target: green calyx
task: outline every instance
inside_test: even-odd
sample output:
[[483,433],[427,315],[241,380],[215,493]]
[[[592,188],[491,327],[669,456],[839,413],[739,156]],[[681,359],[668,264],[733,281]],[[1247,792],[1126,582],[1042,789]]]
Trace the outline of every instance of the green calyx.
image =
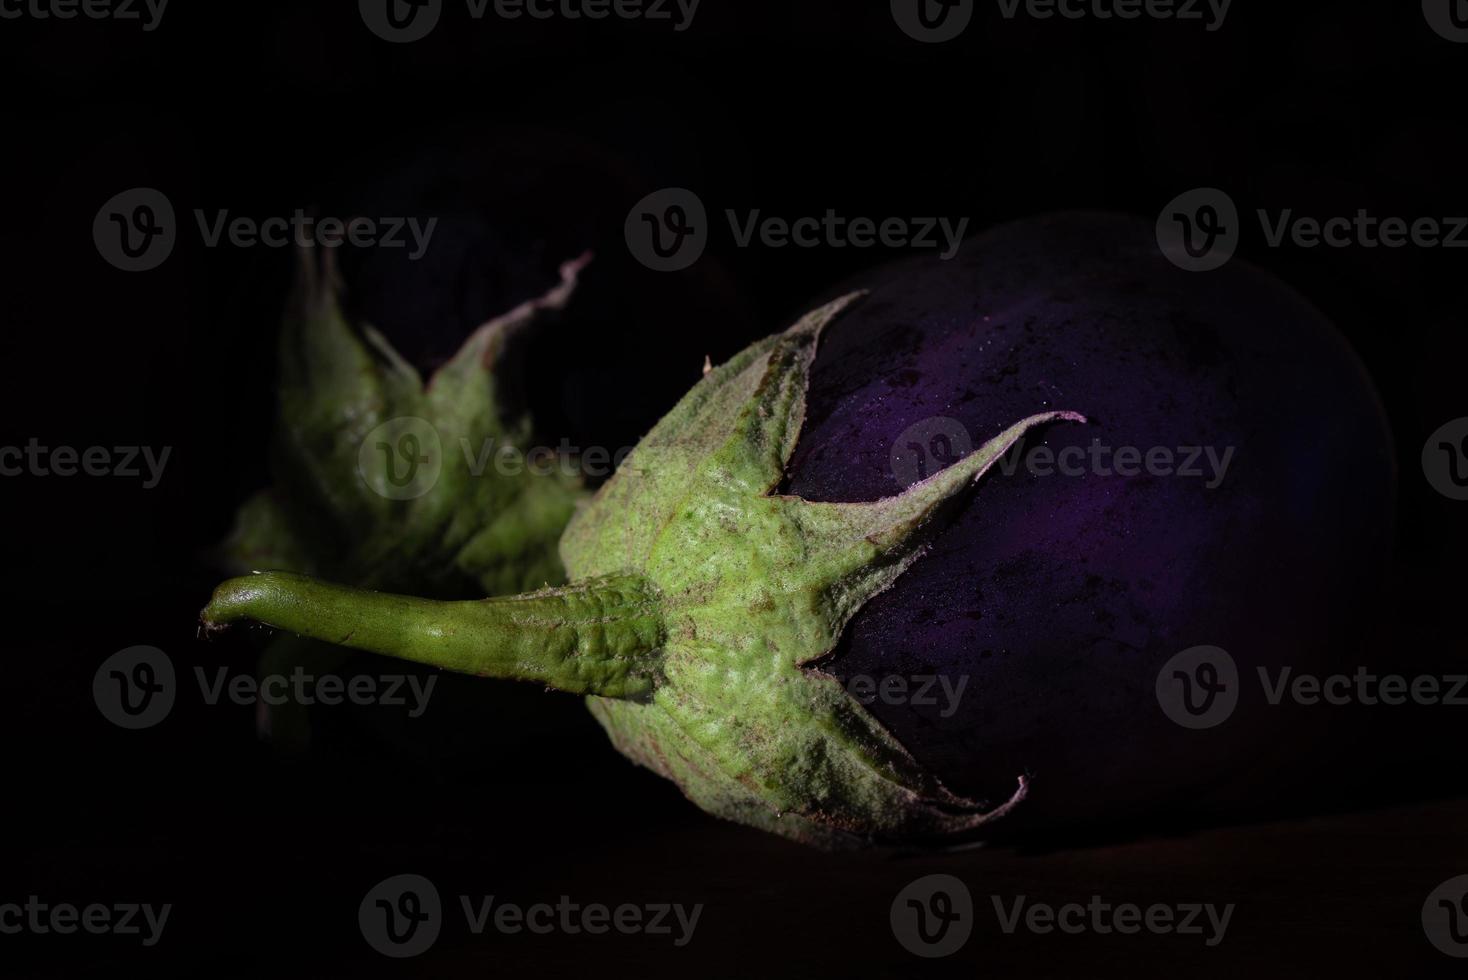
[[[589,706],[623,754],[676,782],[691,800],[711,813],[821,846],[946,835],[980,826],[1023,798],[1023,779],[1013,798],[990,805],[948,793],[833,677],[809,665],[833,650],[847,622],[870,598],[888,587],[922,554],[924,529],[944,504],[969,486],[1032,427],[1079,415],[1056,411],[1021,420],[969,456],[895,497],[867,503],[823,503],[775,493],[803,425],[808,377],[822,329],[861,295],[855,293],[815,311],[787,331],[756,343],[706,375],[628,456],[616,474],[574,518],[559,543],[572,588],[598,614],[593,622],[538,612],[522,624],[540,638],[521,645],[512,670],[503,670],[507,637],[501,613],[486,627],[481,607],[546,599],[546,593],[481,603],[435,604],[375,594],[319,595],[289,582],[269,604],[249,592],[250,577],[225,583],[204,613],[205,627],[248,618],[450,668],[557,683],[551,676],[577,657],[587,660],[574,676],[616,678],[615,682],[560,686],[589,694]],[[404,637],[375,626],[370,644],[352,627],[368,620],[403,623]],[[607,671],[610,661],[637,664],[622,675]]]
[[[584,492],[567,459],[539,469],[497,466],[501,451],[520,463],[530,442],[530,420],[510,415],[504,400],[506,350],[520,334],[569,301],[588,256],[562,265],[560,282],[553,289],[474,330],[454,357],[425,382],[377,330],[346,318],[331,248],[301,247],[296,282],[279,335],[276,427],[272,455],[273,485],[246,500],[216,558],[235,574],[261,568],[311,574],[366,587],[401,590],[447,598],[509,593],[565,581],[556,543]],[[345,651],[283,634],[263,651],[258,671],[264,676],[304,666],[314,672],[341,671],[347,663]],[[300,749],[312,736],[306,707],[291,702],[269,707],[258,716],[261,732],[283,751]]]
[[[525,465],[530,439],[529,419],[506,417],[500,373],[508,344],[536,320],[568,303],[587,256],[562,266],[562,281],[546,294],[482,325],[426,383],[373,327],[350,323],[342,309],[331,249],[302,248],[295,291],[282,327],[279,351],[278,421],[273,446],[274,485],[246,501],[220,554],[226,567],[239,571],[267,568],[315,574],[356,584],[442,595],[513,592],[564,579],[555,543],[583,493],[570,461]],[[509,453],[515,466],[496,466],[500,453]]]

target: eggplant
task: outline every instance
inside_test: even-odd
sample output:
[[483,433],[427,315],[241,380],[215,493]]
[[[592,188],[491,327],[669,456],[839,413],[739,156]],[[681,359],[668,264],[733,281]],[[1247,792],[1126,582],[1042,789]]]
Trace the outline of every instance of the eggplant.
[[[592,411],[582,410],[618,359],[596,354],[631,319],[650,337],[681,331],[688,304],[677,301],[706,281],[691,276],[654,294],[626,268],[637,263],[623,254],[626,203],[646,193],[635,168],[609,148],[565,133],[484,126],[476,121],[433,127],[432,149],[331,161],[317,186],[325,215],[409,216],[428,233],[425,250],[345,244],[299,251],[295,286],[279,334],[269,486],[249,496],[212,559],[228,575],[268,569],[306,573],[360,586],[454,599],[519,591],[565,580],[556,544],[586,486],[604,477],[596,458],[580,460],[575,445],[629,445],[632,435],[612,439],[624,414],[638,417],[638,397]],[[388,713],[321,712],[290,702],[258,710],[258,728],[280,749],[290,751],[364,735],[408,752],[433,726]],[[366,658],[280,634],[262,650],[259,674],[352,674],[379,666]],[[530,741],[568,726],[531,691],[482,690],[470,697]],[[709,328],[732,330],[740,305],[714,285],[699,295],[717,309]],[[418,752],[453,766],[439,744]],[[658,409],[666,404],[651,384],[643,395]],[[717,263],[704,263],[703,273],[722,283]],[[448,729],[453,709],[435,712]]]
[[[969,244],[952,262],[901,262],[865,283],[873,295],[833,329],[813,372],[806,427],[789,469],[786,491],[813,500],[872,500],[893,492],[914,432],[940,438],[922,451],[937,463],[953,420],[979,444],[1010,420],[1060,405],[1084,412],[1088,425],[1059,427],[991,478],[934,542],[931,553],[856,615],[826,667],[849,686],[857,678],[939,678],[939,692],[968,681],[956,710],[912,699],[870,697],[869,710],[927,767],[965,797],[1001,800],[1017,774],[1027,775],[1030,797],[1004,830],[1266,814],[1270,805],[1306,805],[1334,779],[1371,783],[1345,741],[1372,735],[1357,712],[1269,705],[1260,675],[1353,673],[1359,665],[1401,669],[1404,650],[1382,662],[1397,497],[1395,453],[1384,411],[1363,365],[1333,327],[1296,292],[1243,261],[1209,273],[1182,272],[1165,261],[1145,223],[1114,215],[1070,214],[1007,226]],[[1215,727],[1188,731],[1160,710],[1155,683],[1171,657],[1198,646],[1228,652],[1243,690],[1233,713]],[[1114,472],[1120,450],[1170,453],[1172,463],[1125,477]],[[1045,461],[1068,453],[1088,460],[1069,476]]]
[[274,442],[274,485],[247,500],[222,551],[225,563],[321,574],[363,585],[462,595],[470,588],[502,592],[562,578],[554,546],[583,489],[568,464],[474,473],[474,455],[530,443],[531,423],[504,409],[505,354],[538,319],[568,304],[588,255],[562,264],[560,284],[471,330],[452,358],[427,375],[371,325],[354,322],[343,312],[341,282],[331,250],[300,249],[297,278],[280,337],[279,417]]
[[[306,248],[298,254],[296,282],[279,335],[270,487],[248,500],[220,557],[230,574],[266,567],[447,599],[515,591],[564,580],[556,544],[584,484],[605,475],[575,458],[575,446],[598,444],[565,396],[586,383],[586,365],[605,375],[608,362],[566,352],[605,345],[630,320],[650,336],[676,329],[666,296],[650,297],[643,281],[625,273],[633,260],[623,256],[626,202],[642,195],[643,177],[613,149],[568,133],[483,125],[478,119],[433,126],[429,149],[331,161],[316,180],[321,212],[347,219],[361,214],[396,226],[408,217],[423,234],[422,248],[352,244]],[[430,464],[411,471],[406,449],[418,444]],[[664,290],[673,297],[693,288],[692,277]],[[516,450],[514,466],[497,466],[500,451]],[[618,415],[621,405],[596,410],[599,423]],[[417,423],[377,428],[396,419],[423,419]],[[418,472],[403,488],[391,484]]]
[[[506,598],[446,603],[372,592],[276,572],[224,582],[201,615],[206,633],[248,620],[332,642],[480,675],[524,679],[583,695],[620,752],[670,779],[708,812],[820,846],[948,838],[972,832],[1149,818],[1290,781],[1332,736],[1326,728],[1243,695],[1227,723],[1199,730],[1174,723],[1159,700],[1159,676],[1177,655],[1204,645],[1229,651],[1242,689],[1257,667],[1315,671],[1353,662],[1351,642],[1380,601],[1391,545],[1395,471],[1389,432],[1366,372],[1321,316],[1291,290],[1241,261],[1204,276],[1168,264],[1144,221],[1080,213],[1015,223],[968,242],[952,261],[918,258],[881,271],[706,374],[571,521],[559,543],[569,584]],[[1111,452],[1212,448],[1231,463],[1215,480],[1089,465],[1073,476],[1032,468],[1035,448],[1086,454],[1094,444]],[[941,708],[918,698],[871,698],[858,679],[941,678],[962,696]]]
[[[506,408],[509,354],[533,325],[568,304],[588,256],[562,264],[558,285],[467,332],[451,360],[427,364],[419,347],[406,357],[384,334],[344,312],[342,279],[332,249],[299,248],[297,277],[279,337],[278,417],[273,442],[273,483],[241,504],[228,538],[216,549],[216,563],[233,573],[261,567],[327,576],[369,587],[402,589],[448,597],[521,589],[563,578],[555,544],[584,489],[568,462],[518,471],[474,473],[459,441],[481,453],[530,443],[531,420]],[[257,672],[262,678],[303,669],[313,675],[341,672],[349,666],[345,651],[289,636],[278,636],[261,652]],[[313,727],[306,707],[292,700],[272,707],[261,701],[256,718],[258,732],[284,751],[299,752],[311,741]]]

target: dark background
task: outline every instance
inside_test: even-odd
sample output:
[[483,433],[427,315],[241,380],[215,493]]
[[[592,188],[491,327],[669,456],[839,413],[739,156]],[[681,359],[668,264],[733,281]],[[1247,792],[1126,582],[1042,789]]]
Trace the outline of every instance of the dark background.
[[[571,310],[530,342],[524,396],[549,441],[630,446],[696,378],[705,353],[718,360],[782,325],[831,283],[890,257],[882,250],[737,248],[720,219],[706,256],[687,273],[651,273],[626,254],[621,224],[633,202],[664,186],[692,187],[713,212],[969,217],[971,231],[1040,212],[1085,206],[1153,216],[1175,195],[1200,185],[1225,188],[1244,212],[1437,217],[1468,213],[1460,176],[1468,134],[1460,99],[1468,48],[1434,35],[1416,5],[1266,4],[1237,0],[1217,33],[1197,22],[1005,20],[987,3],[959,41],[921,46],[900,33],[884,4],[703,2],[688,32],[664,24],[471,21],[452,3],[430,39],[390,46],[367,32],[353,4],[177,4],[151,34],[128,22],[2,20],[5,122],[0,444],[173,446],[164,482],[23,477],[0,480],[5,532],[5,842],[0,847],[0,901],[174,903],[162,943],[146,951],[124,936],[0,936],[0,973],[77,977],[119,966],[200,975],[479,975],[515,968],[557,975],[609,967],[655,975],[905,975],[925,969],[996,975],[1175,970],[1215,976],[1251,963],[1305,971],[1445,973],[1457,965],[1428,946],[1417,920],[1424,895],[1468,866],[1464,804],[1451,802],[1414,759],[1351,814],[1053,851],[825,855],[704,817],[666,783],[621,761],[575,699],[442,676],[431,712],[415,721],[357,708],[327,713],[312,751],[289,759],[255,738],[252,709],[183,699],[162,726],[126,733],[101,718],[89,693],[96,666],[123,646],[158,645],[182,673],[224,665],[249,674],[263,636],[197,643],[193,622],[218,575],[204,559],[246,494],[265,483],[276,328],[290,278],[291,256],[275,249],[204,248],[189,214],[194,207],[245,215],[454,212],[420,268],[380,254],[345,256],[352,306],[428,364],[447,353],[455,335],[551,284],[557,262],[591,247],[598,255]],[[1462,638],[1443,599],[1457,590],[1467,515],[1424,482],[1417,456],[1429,432],[1465,413],[1462,251],[1269,248],[1249,221],[1240,253],[1296,286],[1347,334],[1378,384],[1399,444],[1404,635]],[[887,907],[904,883],[940,869],[963,877],[976,895],[1031,893],[1036,899],[1239,902],[1227,941],[1214,950],[1186,937],[1004,936],[987,923],[952,961],[920,962],[892,940]],[[686,949],[652,936],[474,936],[452,924],[427,956],[399,964],[370,951],[356,928],[356,902],[377,880],[407,871],[429,876],[445,896],[705,903],[704,920]],[[124,274],[98,257],[90,226],[104,200],[135,185],[164,190],[185,223],[172,258],[153,272]]]

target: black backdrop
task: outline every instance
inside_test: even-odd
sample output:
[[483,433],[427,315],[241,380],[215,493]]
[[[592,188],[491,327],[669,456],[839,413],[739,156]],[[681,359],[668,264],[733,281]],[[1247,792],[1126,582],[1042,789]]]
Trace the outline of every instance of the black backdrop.
[[[895,254],[883,250],[738,248],[725,228],[692,270],[664,275],[640,267],[622,245],[622,218],[642,195],[669,185],[694,188],[714,213],[967,216],[971,229],[1059,208],[1106,208],[1153,217],[1175,195],[1200,185],[1225,188],[1243,210],[1443,217],[1468,212],[1460,175],[1467,135],[1459,94],[1468,48],[1437,36],[1416,5],[1262,4],[1238,0],[1217,32],[1198,22],[1007,19],[984,3],[960,40],[924,46],[901,33],[884,4],[702,2],[690,29],[632,21],[473,22],[453,3],[430,38],[396,46],[371,35],[352,4],[177,4],[151,32],[132,22],[3,19],[5,119],[0,445],[172,446],[165,480],[4,478],[6,833],[0,899],[174,903],[166,938],[151,950],[114,936],[0,936],[4,973],[77,976],[113,963],[222,975],[581,970],[610,962],[655,973],[851,975],[924,968],[891,940],[886,907],[902,882],[946,865],[930,857],[829,858],[706,819],[659,780],[620,761],[574,699],[518,690],[490,710],[474,681],[443,677],[434,719],[377,726],[350,717],[304,758],[285,759],[255,738],[251,708],[182,703],[164,726],[124,733],[97,714],[90,679],[108,653],[137,643],[160,646],[180,668],[250,670],[260,636],[198,644],[194,619],[217,575],[203,558],[248,492],[264,483],[275,331],[290,278],[290,256],[280,249],[206,248],[190,224],[161,268],[131,275],[107,265],[92,244],[92,218],[111,195],[139,185],[163,189],[183,217],[196,208],[249,216],[450,207],[464,215],[421,268],[389,255],[347,255],[354,308],[429,362],[456,333],[546,287],[557,262],[590,247],[598,254],[573,309],[529,345],[524,396],[546,435],[582,446],[629,446],[694,379],[706,353],[718,360],[782,324],[829,284]],[[1263,896],[1235,948],[992,936],[939,966],[1026,972],[1184,963],[1206,972],[1269,955],[1298,966],[1420,961],[1423,971],[1453,966],[1422,940],[1415,896],[1468,865],[1458,821],[1432,808],[1297,830],[1164,842],[1154,851],[969,859],[964,874],[1067,895],[1215,889],[1220,896]],[[1380,388],[1399,444],[1405,608],[1458,638],[1442,597],[1455,595],[1466,515],[1421,479],[1422,441],[1463,409],[1463,253],[1447,249],[1267,248],[1255,225],[1239,252],[1297,287],[1349,336]],[[647,937],[478,937],[454,930],[418,965],[379,958],[357,932],[356,901],[377,880],[406,870],[427,874],[447,893],[708,903],[705,941],[679,950]],[[1420,784],[1365,805],[1434,795]],[[1423,839],[1411,854],[1361,844]]]

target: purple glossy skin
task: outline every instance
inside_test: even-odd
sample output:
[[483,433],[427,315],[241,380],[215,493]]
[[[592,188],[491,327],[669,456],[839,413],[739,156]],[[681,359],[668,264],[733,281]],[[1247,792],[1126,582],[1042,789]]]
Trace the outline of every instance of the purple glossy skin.
[[[1395,474],[1390,436],[1370,382],[1349,348],[1298,294],[1237,259],[1216,272],[1185,273],[1163,259],[1147,222],[1111,215],[1073,214],[1007,225],[969,242],[951,262],[925,258],[894,265],[856,283],[873,293],[827,333],[812,376],[807,423],[789,471],[788,491],[816,500],[871,500],[900,491],[891,462],[893,442],[913,424],[942,415],[960,420],[976,446],[1019,418],[1048,409],[1079,410],[1091,423],[1050,427],[1040,437],[1047,446],[1215,447],[1236,449],[1222,484],[1209,490],[1210,477],[990,474],[935,535],[931,552],[856,616],[825,668],[841,678],[939,675],[967,681],[957,705],[871,702],[868,709],[956,792],[996,802],[1006,799],[1021,773],[1031,777],[1031,797],[1008,823],[1021,828],[1060,822],[1096,823],[1253,801],[1305,775],[1291,764],[1331,758],[1343,712],[1267,708],[1255,667],[1289,665],[1296,671],[1355,670],[1380,593],[1391,534]],[[1193,732],[1169,721],[1156,700],[1157,672],[1173,654],[1204,643],[1225,648],[1239,664],[1242,698],[1232,717],[1215,728]]]

